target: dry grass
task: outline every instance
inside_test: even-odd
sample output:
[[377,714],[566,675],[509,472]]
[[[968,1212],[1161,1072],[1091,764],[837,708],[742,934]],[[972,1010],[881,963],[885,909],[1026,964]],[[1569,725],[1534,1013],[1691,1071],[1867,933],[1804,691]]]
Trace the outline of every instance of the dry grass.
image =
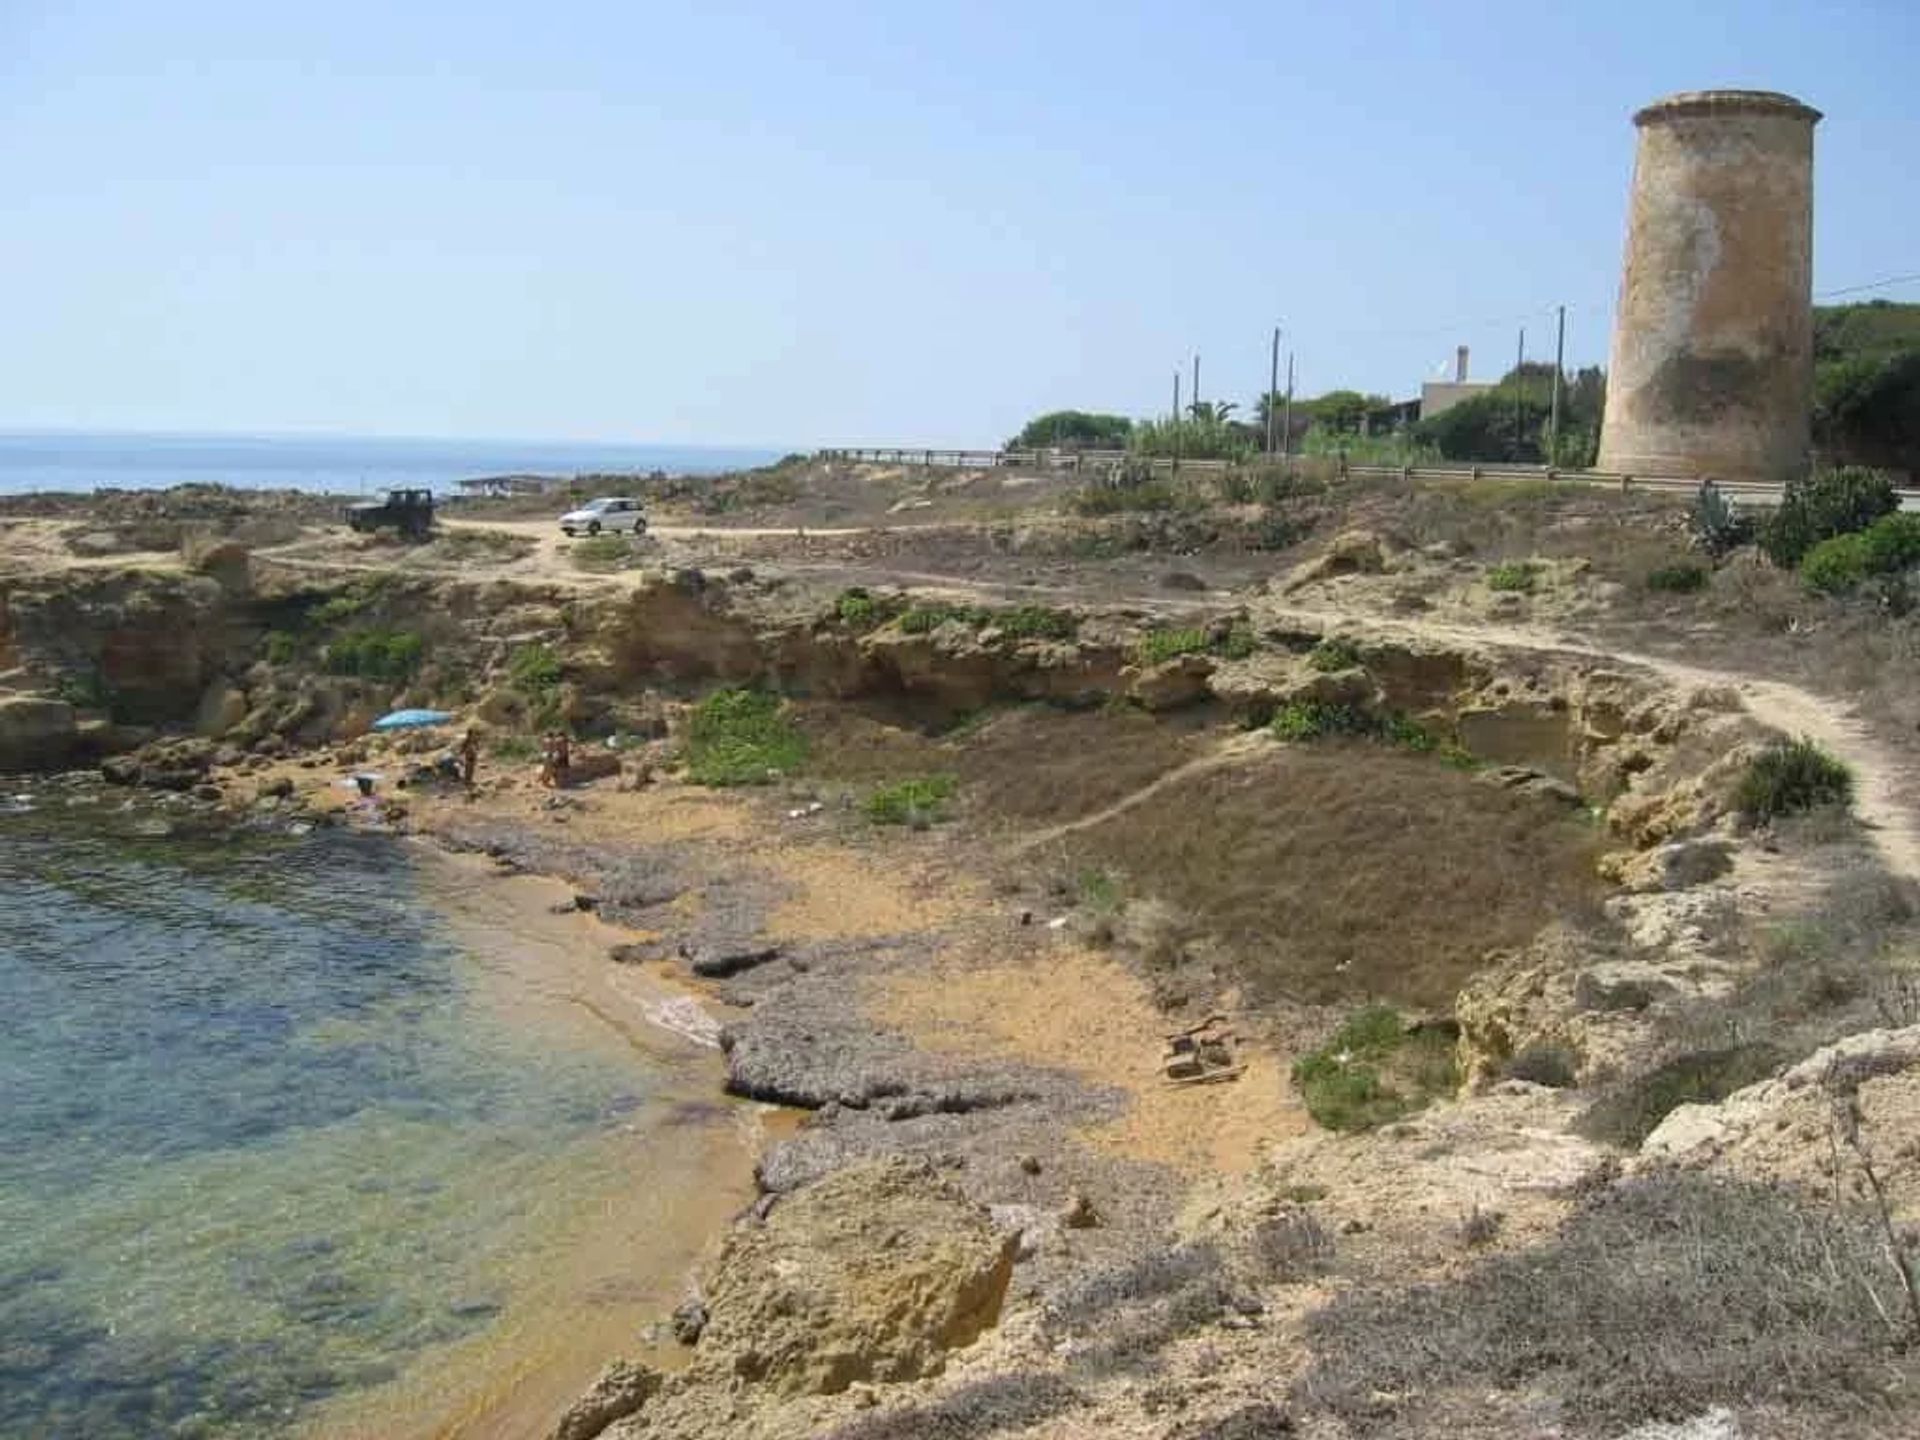
[[986,819],[1038,825],[1070,820],[1119,801],[1190,757],[1205,739],[1203,721],[1181,717],[1156,718],[1134,710],[1067,711],[1036,704],[989,711],[938,735],[890,721],[882,711],[818,703],[798,706],[798,724],[810,743],[809,775],[854,783],[891,782],[931,773],[955,774],[969,812]]
[[1316,748],[1290,747],[1241,767],[1203,773],[1054,847],[1058,867],[1067,874],[1102,865],[1125,874],[1130,892],[1168,900],[1227,945],[1256,996],[1326,1002],[1357,996],[1390,998],[1411,1006],[1444,1008],[1490,949],[1524,944],[1552,919],[1586,911],[1596,900],[1594,832],[1559,806],[1503,792],[1426,758],[1334,743]]
[[1714,1183],[1696,1176],[1668,1176],[1606,1190],[1573,1215],[1548,1244],[1491,1258],[1455,1280],[1422,1287],[1351,1291],[1311,1317],[1307,1329],[1316,1359],[1296,1397],[1337,1411],[1361,1434],[1432,1434],[1420,1428],[1444,1399],[1493,1407],[1522,1394],[1552,1396],[1574,1434],[1612,1433],[1641,1420],[1687,1418],[1717,1404],[1773,1403],[1838,1416],[1886,1413],[1916,1377],[1898,1331],[1898,1279],[1870,1225],[1763,1187]]

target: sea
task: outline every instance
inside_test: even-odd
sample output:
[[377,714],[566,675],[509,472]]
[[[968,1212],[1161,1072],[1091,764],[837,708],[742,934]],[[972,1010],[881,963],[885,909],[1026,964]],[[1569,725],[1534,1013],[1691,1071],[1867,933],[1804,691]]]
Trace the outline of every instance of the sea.
[[209,830],[189,811],[76,780],[13,781],[0,796],[0,1437],[52,1440],[218,1440],[289,1436],[391,1440],[545,1433],[555,1410],[677,1300],[699,1249],[750,1195],[750,1141],[738,1106],[721,1099],[714,1052],[647,1019],[649,995],[611,992],[604,940],[547,914],[550,900],[396,835]]
[[214,483],[243,488],[288,489],[343,495],[375,494],[395,486],[450,491],[461,480],[504,475],[568,476],[591,473],[715,474],[771,463],[783,452],[745,447],[694,447],[615,442],[379,438],[329,435],[155,434],[0,430],[0,495],[39,491],[84,492],[110,488],[159,489],[187,483]]

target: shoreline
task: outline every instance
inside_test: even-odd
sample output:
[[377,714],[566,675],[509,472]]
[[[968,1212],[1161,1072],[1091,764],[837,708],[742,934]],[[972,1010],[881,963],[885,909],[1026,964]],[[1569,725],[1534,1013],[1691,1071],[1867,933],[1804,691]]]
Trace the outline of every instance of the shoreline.
[[[415,852],[421,898],[465,959],[474,1001],[512,1025],[560,1044],[636,1053],[662,1088],[648,1095],[636,1133],[603,1136],[584,1147],[598,1157],[592,1172],[667,1173],[670,1184],[632,1186],[632,1193],[549,1198],[539,1229],[555,1237],[538,1245],[538,1274],[516,1273],[501,1321],[476,1337],[415,1355],[392,1381],[324,1405],[294,1433],[311,1440],[509,1440],[543,1434],[610,1361],[638,1354],[661,1369],[685,1362],[671,1340],[644,1340],[660,1326],[754,1193],[753,1170],[766,1145],[766,1107],[725,1096],[714,1050],[661,1018],[660,1006],[698,996],[664,977],[626,977],[604,959],[608,946],[632,939],[632,933],[583,912],[552,913],[570,892],[561,877],[496,874],[481,858],[446,847],[430,832],[404,836]],[[672,1170],[654,1172],[654,1151],[671,1140]]]

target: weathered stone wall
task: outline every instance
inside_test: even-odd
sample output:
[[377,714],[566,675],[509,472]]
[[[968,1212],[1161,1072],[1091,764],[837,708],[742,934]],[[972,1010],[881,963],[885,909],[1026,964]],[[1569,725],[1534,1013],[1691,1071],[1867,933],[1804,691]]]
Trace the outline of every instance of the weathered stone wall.
[[1707,91],[1671,96],[1638,112],[1639,141],[1631,196],[1625,264],[1611,357],[1600,467],[1628,473],[1782,480],[1804,473],[1808,460],[1812,369],[1811,277],[1813,128],[1820,115],[1789,96],[1751,91]]

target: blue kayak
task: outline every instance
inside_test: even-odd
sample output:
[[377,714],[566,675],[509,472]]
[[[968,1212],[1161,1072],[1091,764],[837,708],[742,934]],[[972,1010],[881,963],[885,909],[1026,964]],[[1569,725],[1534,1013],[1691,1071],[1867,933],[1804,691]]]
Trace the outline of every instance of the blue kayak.
[[450,713],[424,709],[403,709],[386,714],[374,722],[371,728],[376,731],[388,731],[435,726],[448,723],[453,717]]

